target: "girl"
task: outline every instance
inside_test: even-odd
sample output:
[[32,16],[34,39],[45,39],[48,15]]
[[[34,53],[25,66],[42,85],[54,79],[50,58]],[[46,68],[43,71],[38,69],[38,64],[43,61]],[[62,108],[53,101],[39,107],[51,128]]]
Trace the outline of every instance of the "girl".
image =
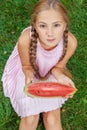
[[27,96],[23,91],[25,84],[29,84],[32,80],[32,82],[36,82],[40,80],[51,81],[59,82],[65,84],[71,84],[73,88],[74,87],[75,87],[73,82],[70,78],[70,75],[66,68],[66,64],[71,56],[72,56],[76,48],[77,44],[76,38],[74,37],[72,33],[68,32],[68,27],[69,25],[68,18],[66,10],[61,2],[57,0],[40,0],[36,5],[32,13],[31,20],[31,26],[25,29],[22,33],[18,40],[18,42],[13,51],[10,57],[7,62],[2,78],[5,96],[9,97],[11,101],[13,107],[16,112],[21,118],[21,120],[19,130],[36,130],[39,118],[39,114],[42,113],[43,117],[43,119],[46,130],[62,130],[62,127],[60,117],[60,108],[64,102],[68,99],[64,98],[35,98],[27,97]]

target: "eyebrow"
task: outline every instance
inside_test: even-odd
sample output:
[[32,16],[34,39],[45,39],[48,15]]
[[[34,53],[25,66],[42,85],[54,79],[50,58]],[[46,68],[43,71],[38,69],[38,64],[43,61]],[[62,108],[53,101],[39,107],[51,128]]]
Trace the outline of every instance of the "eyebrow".
[[[62,23],[64,22],[61,21],[56,21],[51,24]],[[48,24],[42,21],[37,23],[46,24]]]

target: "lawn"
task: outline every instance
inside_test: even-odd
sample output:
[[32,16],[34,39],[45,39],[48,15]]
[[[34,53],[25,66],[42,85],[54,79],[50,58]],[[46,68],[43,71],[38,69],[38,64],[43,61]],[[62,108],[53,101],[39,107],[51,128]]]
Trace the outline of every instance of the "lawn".
[[[75,83],[78,90],[74,97],[67,102],[66,103],[62,108],[61,111],[62,122],[63,126],[63,130],[87,130],[87,80],[87,19],[87,0],[73,0],[65,1],[67,0],[62,0],[68,10],[69,15],[70,19],[70,30],[76,37],[78,41],[78,46],[76,51],[73,57],[69,60],[68,67],[71,71],[73,75],[73,79]],[[1,79],[4,67],[6,62],[14,47],[21,32],[25,27],[29,26],[30,20],[30,16],[32,8],[36,2],[38,0],[0,0],[0,71],[0,79]],[[0,84],[0,130],[18,130],[19,123],[20,119],[16,114],[13,109],[8,98],[4,97],[2,85],[1,81]],[[40,118],[39,124],[37,130],[45,130],[42,122],[42,118]]]

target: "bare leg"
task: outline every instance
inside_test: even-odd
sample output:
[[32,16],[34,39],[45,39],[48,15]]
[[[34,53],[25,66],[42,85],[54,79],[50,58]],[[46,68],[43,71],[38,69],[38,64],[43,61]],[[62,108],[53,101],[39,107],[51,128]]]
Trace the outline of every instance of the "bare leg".
[[19,130],[36,130],[38,123],[39,119],[39,115],[33,115],[35,116],[30,116],[22,118],[20,124]]
[[43,119],[46,130],[62,130],[62,127],[60,117],[60,109],[58,109],[44,113],[43,114]]

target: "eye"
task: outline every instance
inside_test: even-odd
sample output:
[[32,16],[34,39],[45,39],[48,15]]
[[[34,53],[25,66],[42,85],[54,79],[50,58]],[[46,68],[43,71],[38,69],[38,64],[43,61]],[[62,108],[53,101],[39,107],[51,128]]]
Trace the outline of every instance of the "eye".
[[42,27],[40,28],[45,28],[47,26],[43,24],[42,24],[38,26]]
[[57,23],[53,26],[56,27],[60,27],[62,25],[58,23]]

